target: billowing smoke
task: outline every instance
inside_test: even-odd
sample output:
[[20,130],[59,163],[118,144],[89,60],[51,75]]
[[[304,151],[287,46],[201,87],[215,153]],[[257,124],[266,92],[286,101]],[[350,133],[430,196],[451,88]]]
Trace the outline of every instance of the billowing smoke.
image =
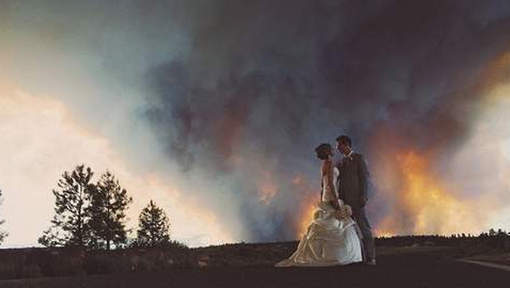
[[[186,57],[158,65],[146,74],[158,103],[147,112],[147,117],[166,145],[169,157],[177,160],[185,171],[205,170],[217,177],[230,179],[231,186],[219,191],[204,191],[206,198],[214,200],[214,193],[230,193],[231,202],[250,208],[240,210],[251,240],[264,240],[285,238],[296,233],[287,220],[304,197],[289,184],[301,172],[316,185],[317,164],[311,151],[320,142],[332,142],[342,132],[354,137],[356,148],[365,153],[374,168],[384,166],[394,169],[395,160],[384,157],[402,149],[411,149],[432,159],[431,170],[436,172],[465,143],[479,114],[483,97],[492,86],[506,80],[504,73],[492,74],[490,64],[500,58],[509,48],[510,8],[502,2],[480,3],[441,1],[382,1],[364,4],[360,1],[257,1],[249,4],[230,1],[218,1],[211,7],[187,5],[181,13],[193,16],[190,27],[192,47]],[[391,213],[388,206],[397,191],[382,191],[371,210],[376,222],[389,214],[401,222],[393,231],[399,233],[426,232],[445,232],[441,230],[414,231],[414,213],[396,205]],[[262,172],[269,173],[280,194],[268,205],[262,205],[258,191]],[[373,170],[376,192],[378,172]],[[399,183],[391,187],[399,190]]]
[[[448,233],[463,227],[419,225],[421,215],[406,193],[418,172],[422,190],[440,189],[442,199],[453,204],[422,214],[441,212],[435,222],[442,223],[445,210],[471,208],[468,204],[456,204],[463,199],[479,199],[481,194],[497,198],[507,186],[502,184],[487,192],[479,192],[483,184],[456,186],[478,168],[463,151],[475,143],[478,125],[486,115],[486,98],[494,88],[508,80],[508,61],[504,60],[510,44],[510,4],[505,1],[338,1],[332,0],[238,1],[130,1],[121,3],[52,1],[42,4],[37,1],[0,3],[4,39],[25,44],[20,52],[11,51],[10,74],[43,91],[65,91],[62,99],[82,118],[107,136],[137,170],[153,172],[172,179],[186,205],[208,212],[229,232],[232,240],[267,241],[295,239],[310,205],[319,198],[319,162],[314,157],[313,148],[324,141],[332,143],[341,133],[353,137],[355,149],[365,154],[373,177],[373,189],[369,213],[379,233]],[[30,60],[56,70],[49,74],[30,64],[20,69],[16,63]],[[64,78],[73,75],[72,82],[55,84],[55,76]],[[470,229],[482,229],[484,224],[466,222]],[[507,171],[507,164],[498,166],[496,173]],[[457,167],[474,166],[459,174]],[[427,199],[422,205],[436,205]]]

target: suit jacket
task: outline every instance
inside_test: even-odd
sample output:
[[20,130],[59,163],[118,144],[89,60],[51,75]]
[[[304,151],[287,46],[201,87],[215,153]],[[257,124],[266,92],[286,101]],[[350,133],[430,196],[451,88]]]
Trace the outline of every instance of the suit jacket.
[[345,157],[340,161],[338,162],[336,166],[339,172],[336,185],[339,198],[354,209],[359,209],[363,207],[362,203],[367,201],[362,201],[362,199],[367,199],[367,194],[369,175],[364,157],[360,154],[356,153],[352,153],[350,157]]

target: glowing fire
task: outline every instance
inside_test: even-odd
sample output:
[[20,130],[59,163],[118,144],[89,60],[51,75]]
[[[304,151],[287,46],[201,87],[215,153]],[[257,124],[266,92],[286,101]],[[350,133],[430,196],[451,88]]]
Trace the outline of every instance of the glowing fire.
[[258,185],[259,200],[266,205],[270,204],[271,200],[274,198],[278,191],[278,186],[275,185],[270,172],[266,171],[262,173],[262,178],[257,185]]
[[306,200],[302,202],[301,208],[302,214],[301,214],[297,229],[297,234],[298,238],[301,238],[306,232],[309,225],[313,218],[313,213],[314,213],[318,198],[317,195],[309,195]]
[[306,233],[308,226],[313,218],[313,213],[319,199],[318,189],[313,189],[311,185],[309,185],[304,176],[298,175],[292,179],[292,183],[296,189],[302,195],[304,195],[300,202],[300,204],[297,211],[300,213],[297,219],[296,225],[297,237],[300,238]]
[[395,234],[391,232],[377,229],[374,230],[376,236],[379,237],[390,237],[395,236]]
[[400,189],[397,193],[396,204],[403,213],[398,215],[391,213],[378,225],[376,232],[378,236],[390,236],[394,234],[410,233],[413,234],[447,234],[459,232],[464,232],[475,226],[479,219],[474,218],[474,207],[455,198],[453,194],[445,189],[441,181],[431,173],[429,172],[430,166],[427,158],[412,151],[398,153],[396,157],[397,168],[400,175],[401,181]]

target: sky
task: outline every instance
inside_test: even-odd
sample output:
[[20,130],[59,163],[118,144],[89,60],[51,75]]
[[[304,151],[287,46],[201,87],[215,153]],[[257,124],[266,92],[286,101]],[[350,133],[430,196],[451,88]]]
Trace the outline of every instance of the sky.
[[54,199],[51,192],[62,173],[82,164],[90,166],[97,176],[109,169],[134,199],[128,212],[130,228],[136,228],[138,213],[152,199],[167,212],[171,223],[171,238],[193,246],[235,242],[265,242],[297,239],[319,194],[319,162],[312,151],[319,143],[330,142],[343,133],[352,136],[355,150],[365,155],[371,175],[371,194],[367,209],[376,235],[478,233],[494,227],[510,230],[510,148],[510,72],[510,5],[505,1],[294,1],[70,1],[2,1],[0,7],[0,179],[3,201],[0,207],[0,217],[6,221],[2,228],[10,233],[4,247],[33,246],[51,221]]

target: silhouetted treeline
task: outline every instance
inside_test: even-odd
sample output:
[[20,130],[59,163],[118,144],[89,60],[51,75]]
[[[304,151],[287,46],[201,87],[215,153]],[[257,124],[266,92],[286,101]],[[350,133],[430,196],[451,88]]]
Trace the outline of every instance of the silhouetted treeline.
[[510,252],[510,234],[503,230],[490,229],[489,232],[482,233],[476,236],[469,234],[455,234],[450,236],[430,235],[419,236],[415,235],[405,236],[383,237],[377,238],[375,241],[377,246],[444,246],[457,247],[461,249],[463,253],[467,255],[495,251]]
[[[133,200],[112,173],[108,171],[102,175],[96,183],[92,182],[93,173],[92,169],[79,164],[72,172],[65,171],[57,183],[57,187],[52,192],[55,198],[54,216],[49,227],[37,241],[42,245],[48,247],[72,247],[85,248],[93,250],[98,249],[122,248],[129,244],[127,235],[131,230],[126,228],[126,211]],[[137,232],[136,246],[153,247],[171,244],[169,234],[169,221],[164,210],[160,208],[151,200],[139,215],[139,226]]]

